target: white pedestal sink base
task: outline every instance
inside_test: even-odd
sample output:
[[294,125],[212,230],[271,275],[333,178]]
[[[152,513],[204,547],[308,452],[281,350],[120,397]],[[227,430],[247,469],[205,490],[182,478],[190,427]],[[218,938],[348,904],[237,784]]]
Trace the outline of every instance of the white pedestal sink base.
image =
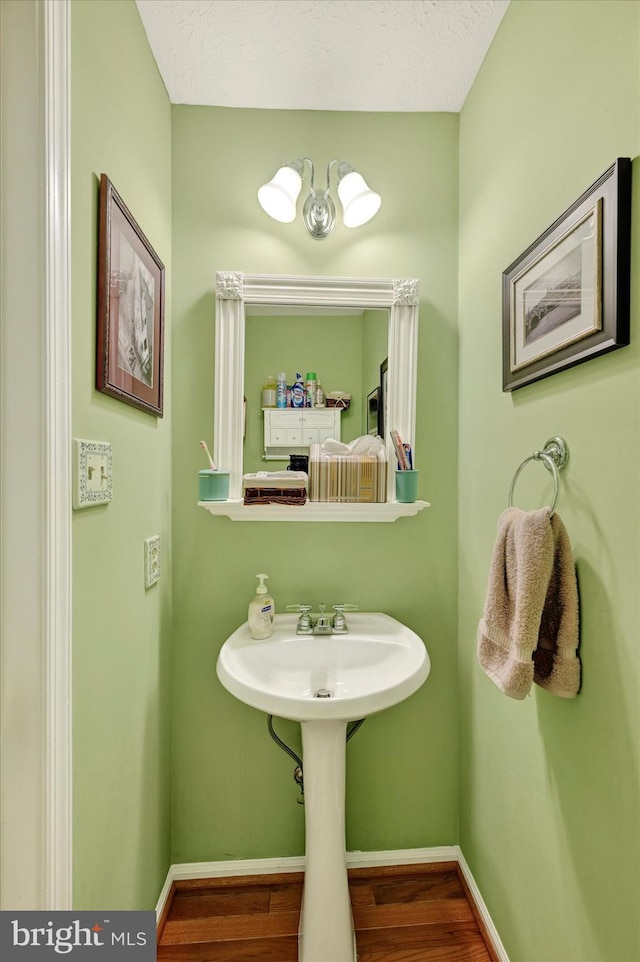
[[306,861],[302,908],[299,935],[299,962],[355,962],[356,956],[345,852],[345,783],[346,721],[325,721],[301,722],[304,769]]

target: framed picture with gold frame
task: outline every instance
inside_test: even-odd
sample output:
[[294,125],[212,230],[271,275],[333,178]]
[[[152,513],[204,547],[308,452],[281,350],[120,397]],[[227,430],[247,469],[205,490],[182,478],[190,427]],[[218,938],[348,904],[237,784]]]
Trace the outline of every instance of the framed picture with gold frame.
[[629,343],[630,239],[631,217],[631,160],[621,157],[555,221],[503,274],[503,391],[511,391]]

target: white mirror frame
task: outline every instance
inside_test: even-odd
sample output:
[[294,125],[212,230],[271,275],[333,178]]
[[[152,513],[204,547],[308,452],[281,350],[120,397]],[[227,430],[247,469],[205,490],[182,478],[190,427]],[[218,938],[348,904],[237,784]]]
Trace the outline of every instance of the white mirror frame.
[[236,520],[393,520],[400,515],[414,514],[428,505],[424,501],[406,505],[395,502],[395,456],[390,438],[386,439],[389,466],[387,504],[351,505],[308,502],[304,507],[271,505],[246,507],[242,504],[245,323],[245,307],[256,305],[282,305],[304,308],[339,308],[388,309],[390,313],[388,347],[388,424],[397,428],[401,437],[410,441],[415,451],[415,434],[419,282],[415,279],[360,278],[249,274],[238,272],[216,272],[216,288],[214,418],[214,460],[217,466],[230,471],[229,502],[199,502],[214,514],[224,514]]

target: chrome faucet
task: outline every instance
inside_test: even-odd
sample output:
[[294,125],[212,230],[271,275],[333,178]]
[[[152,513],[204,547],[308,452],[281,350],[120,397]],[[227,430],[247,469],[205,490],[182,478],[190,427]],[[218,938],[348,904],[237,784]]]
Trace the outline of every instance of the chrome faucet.
[[319,616],[315,623],[314,630],[314,634],[332,634],[333,625],[331,616],[325,614],[325,610],[326,606],[325,603],[319,603]]
[[300,604],[286,606],[288,611],[300,612],[296,630],[296,634],[309,635],[322,635],[345,634],[349,632],[343,612],[357,610],[358,606],[349,604],[340,604],[332,606],[335,614],[331,615],[326,613],[326,603],[319,603],[319,616],[315,620],[311,613],[312,606]]

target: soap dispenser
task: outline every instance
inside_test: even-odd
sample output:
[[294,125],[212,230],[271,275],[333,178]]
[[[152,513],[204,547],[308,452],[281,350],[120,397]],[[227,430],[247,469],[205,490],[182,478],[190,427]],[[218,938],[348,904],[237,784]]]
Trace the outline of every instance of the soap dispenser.
[[264,582],[269,576],[263,573],[255,575],[259,581],[255,595],[249,604],[248,613],[248,623],[252,639],[263,640],[268,638],[272,635],[275,610],[274,602],[268,591]]

